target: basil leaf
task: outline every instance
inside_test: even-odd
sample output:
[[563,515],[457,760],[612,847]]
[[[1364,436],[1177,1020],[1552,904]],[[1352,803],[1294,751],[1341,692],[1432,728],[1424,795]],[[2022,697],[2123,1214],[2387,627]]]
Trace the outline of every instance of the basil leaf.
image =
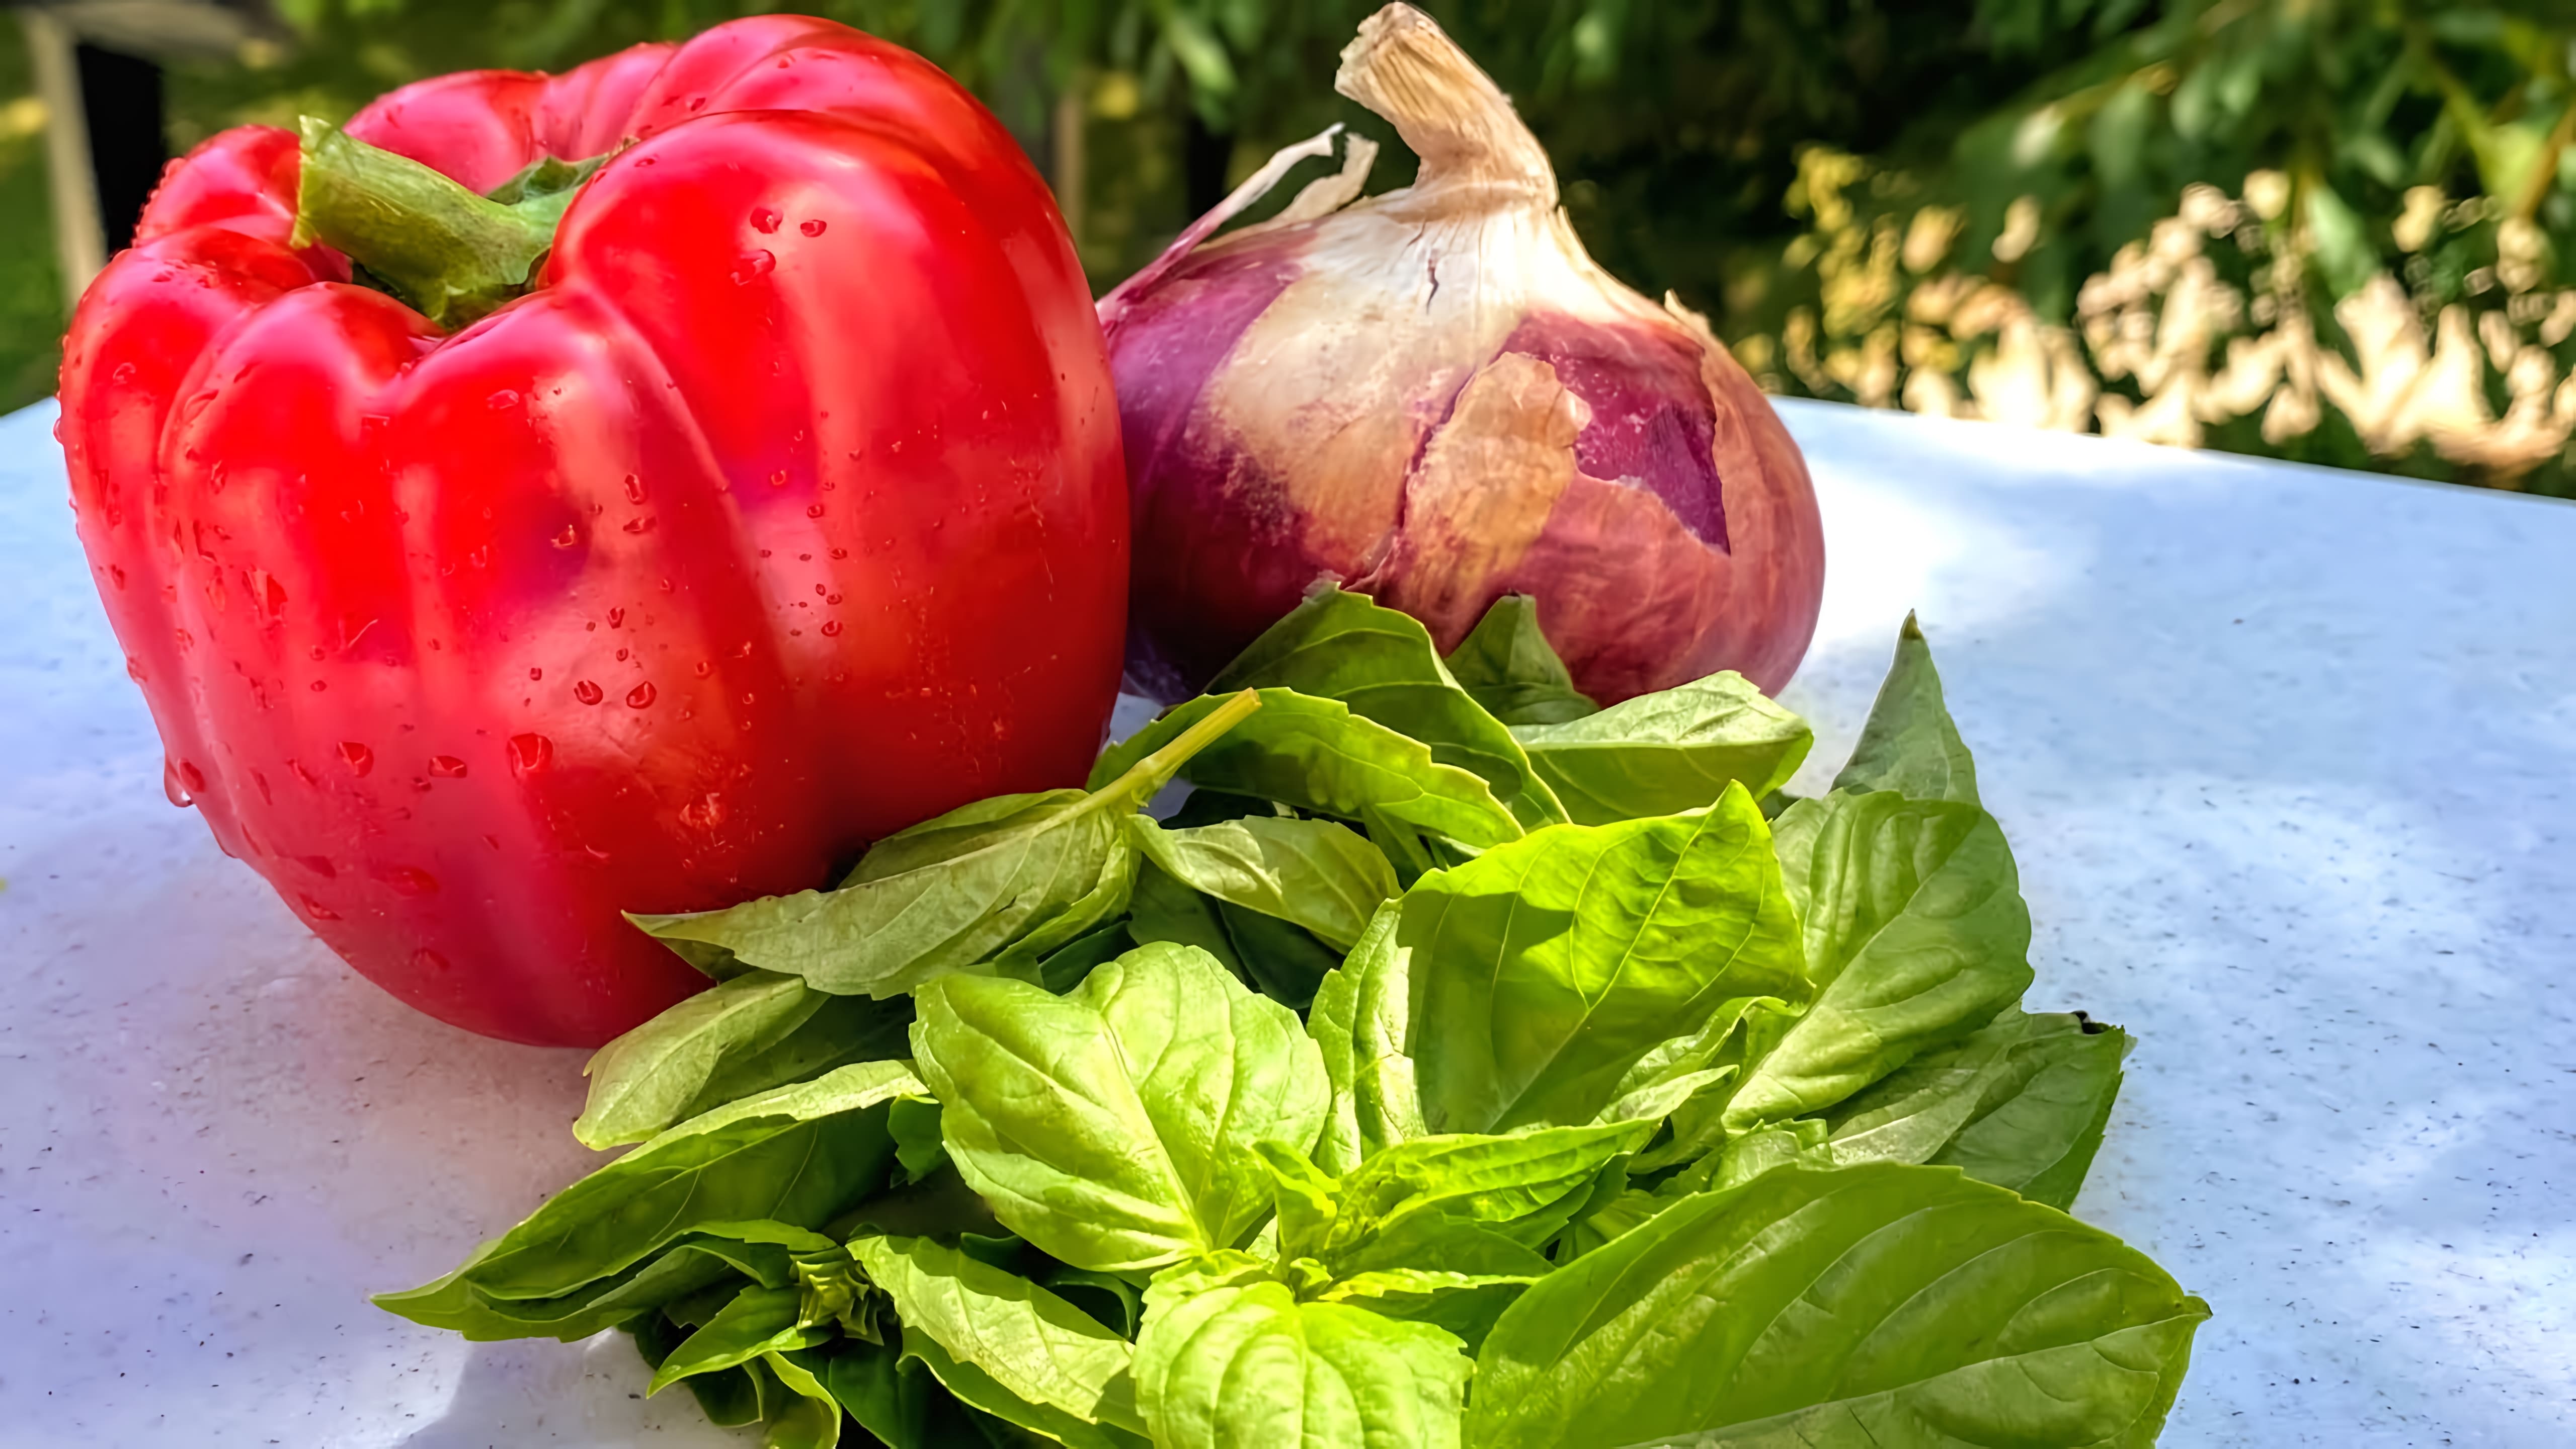
[[1127,930],[1139,942],[1166,942],[1203,949],[1245,983],[1296,1011],[1308,1007],[1323,976],[1341,964],[1341,953],[1291,922],[1200,893],[1147,860],[1140,867]]
[[1973,805],[1908,799],[1892,791],[1837,793],[1795,805],[1778,823],[1782,867],[1793,897],[1801,899],[1809,973],[1819,991],[1813,1006],[1753,1068],[1725,1112],[1731,1133],[1829,1107],[1901,1066],[1918,1051],[1966,1036],[2020,997],[2034,976],[2026,958],[2031,927],[2009,848],[1993,819]]
[[1828,1116],[1836,1160],[1921,1162],[1957,1166],[1969,1175],[2062,1210],[2070,1208],[2097,1149],[2120,1083],[2130,1040],[2126,1033],[2070,1015],[2030,1015],[2014,1009],[1955,1046],[1919,1055],[1898,1071],[1837,1106]]
[[1770,1172],[1733,1191],[1690,1196],[1534,1284],[1502,1316],[1480,1351],[1467,1434],[1482,1449],[1568,1449],[1687,1442],[1708,1446],[2142,1445],[2151,1441],[2179,1385],[2194,1329],[2209,1311],[2143,1255],[2077,1220],[1941,1168],[1875,1165]]
[[772,1288],[793,1282],[791,1249],[832,1246],[830,1239],[780,1222],[702,1223],[700,1229],[672,1243],[657,1256],[558,1297],[507,1300],[470,1292],[464,1305],[449,1304],[437,1323],[475,1342],[544,1336],[571,1342],[722,1285],[742,1286],[741,1280]]
[[1351,711],[1429,745],[1436,760],[1477,773],[1526,830],[1566,819],[1566,815],[1509,730],[1461,687],[1443,663],[1425,627],[1409,615],[1379,605],[1365,595],[1322,586],[1250,645],[1207,687],[1212,695],[1247,688],[1281,687],[1347,704]]
[[1413,1004],[1407,1047],[1416,1064],[1424,1119],[1435,1132],[1491,1132],[1528,1124],[1588,1122],[1618,1095],[1625,1073],[1661,1042],[1694,1032],[1729,999],[1758,996],[1804,998],[1797,931],[1766,824],[1741,785],[1734,785],[1706,812],[1595,827],[1562,826],[1492,850],[1463,866],[1421,879],[1402,899],[1392,946],[1412,953]]
[[1035,980],[1038,959],[1124,911],[1135,866],[1134,847],[1121,822],[1162,789],[1184,762],[1260,705],[1246,694],[1217,702],[1188,728],[1093,792],[1062,790],[976,802],[880,842],[839,889],[765,898],[711,913],[629,917],[649,933],[721,945],[752,966],[802,977],[817,990],[885,998],[947,973],[995,971],[995,958],[1018,949],[1003,966]]
[[906,828],[875,842],[839,884],[844,888],[885,880],[959,859],[989,846],[996,828],[1006,828],[1036,810],[1085,798],[1089,791],[1057,790],[989,796]]
[[1682,1189],[1722,1190],[1738,1186],[1768,1172],[1795,1164],[1823,1168],[1840,1164],[1822,1121],[1806,1119],[1766,1125],[1727,1139],[1721,1150],[1677,1175]]
[[692,967],[719,983],[754,969],[737,960],[730,951],[718,946],[688,940],[664,940],[662,944]]
[[987,966],[1002,950],[1045,925],[1069,918],[1075,935],[1124,907],[1118,884],[1133,868],[1133,852],[1117,820],[1138,802],[1061,790],[1033,798],[1013,815],[980,827],[983,847],[904,872],[849,883],[837,889],[763,898],[719,911],[673,916],[635,916],[635,923],[653,935],[717,943],[762,969],[799,976],[817,989],[838,994],[897,995],[936,975]]
[[1220,1288],[1284,1280],[1285,1266],[1269,1257],[1236,1249],[1225,1249],[1180,1261],[1153,1274],[1143,1296],[1147,1319],[1184,1299]]
[[1278,1141],[1263,1141],[1252,1145],[1272,1175],[1275,1218],[1268,1232],[1280,1260],[1321,1258],[1339,1212],[1339,1180],[1316,1167],[1310,1158]]
[[1346,951],[1356,941],[1378,905],[1399,891],[1394,873],[1383,854],[1356,833],[1332,821],[1282,817],[1248,817],[1187,829],[1167,829],[1142,816],[1130,817],[1130,827],[1144,856],[1180,883],[1215,899],[1294,923]]
[[721,1104],[852,1062],[901,1056],[910,1005],[831,996],[814,990],[798,978],[750,969],[678,1003],[602,1047],[584,1067],[591,1083],[584,1111],[573,1127],[576,1138],[595,1150],[646,1139],[658,1131]]
[[1290,1010],[1248,991],[1212,957],[1189,948],[1154,943],[1099,968],[1073,994],[1059,998],[1027,984],[990,978],[948,977],[922,988],[913,1039],[923,1075],[943,1105],[943,1132],[952,1161],[1002,1222],[1043,1252],[1074,1266],[1106,1271],[1148,1268],[1237,1243],[1268,1214],[1269,1181],[1250,1144],[1271,1138],[1308,1148],[1322,1127],[1331,1091],[1317,1049]]
[[[1436,761],[1432,746],[1358,714],[1341,702],[1279,688],[1260,690],[1261,711],[1189,761],[1181,774],[1198,787],[1271,800],[1305,811],[1356,821],[1372,812],[1472,844],[1487,845],[1519,837],[1523,829],[1485,780],[1469,770]],[[1203,696],[1181,703],[1102,755],[1091,776],[1095,786],[1128,770],[1139,760],[1179,738],[1223,703],[1220,696]]]
[[1657,693],[1639,696],[1572,722],[1514,729],[1537,772],[1550,784],[1574,822],[1599,825],[1635,818],[1678,813],[1712,804],[1731,782],[1740,783],[1757,799],[1784,785],[1803,762],[1814,740],[1806,721],[1775,703],[1731,670]]
[[[1787,1009],[1775,998],[1730,998],[1689,1034],[1666,1039],[1638,1058],[1619,1079],[1612,1104],[1604,1108],[1598,1120],[1627,1120],[1668,1116],[1682,1101],[1721,1084],[1740,1064],[1742,1031],[1748,1017],[1763,1012]],[[1673,1095],[1675,1088],[1685,1089],[1678,1100]]]
[[1057,1295],[1029,1281],[927,1239],[863,1236],[849,1246],[872,1280],[892,1298],[908,1333],[925,1334],[951,1357],[972,1362],[1020,1401],[1051,1407],[1085,1423],[1110,1423],[1142,1434],[1128,1375],[1132,1351],[1127,1341]]
[[1538,1253],[1590,1199],[1597,1176],[1613,1159],[1641,1144],[1653,1124],[1617,1123],[1540,1129],[1500,1136],[1452,1135],[1417,1137],[1374,1154],[1338,1182],[1335,1209],[1316,1256],[1339,1278],[1358,1273],[1412,1268],[1479,1274],[1538,1274],[1547,1270]]
[[[1636,1156],[1632,1168],[1643,1175],[1690,1162],[1722,1148],[1727,1140],[1724,1112],[1751,1064],[1762,1060],[1800,1018],[1804,1010],[1770,996],[1725,1002],[1693,1036],[1669,1041],[1644,1057],[1623,1082],[1623,1098],[1604,1115],[1647,1116],[1655,1106],[1665,1106],[1671,1133]],[[1682,1100],[1665,1105],[1673,1088],[1685,1082],[1697,1083]]]
[[1341,964],[1344,953],[1295,923],[1219,900],[1214,905],[1243,975],[1256,990],[1297,1012],[1308,1009],[1323,978]]
[[908,1049],[908,1027],[912,1014],[909,1000],[827,996],[815,1012],[782,1038],[757,1051],[723,1060],[678,1120],[687,1120],[730,1102],[813,1079],[845,1066],[900,1058]]
[[932,1438],[931,1417],[938,1386],[926,1367],[904,1357],[899,1344],[877,1344],[846,1337],[800,1356],[841,1408],[867,1432],[892,1449],[939,1449],[940,1441]]
[[1979,804],[1974,762],[1946,708],[1942,687],[1925,638],[1911,613],[1901,629],[1893,662],[1849,762],[1833,782],[1833,790],[1891,790],[1912,799]]
[[1362,811],[1361,823],[1364,833],[1389,861],[1403,887],[1408,889],[1423,875],[1448,863],[1437,856],[1432,843],[1435,837],[1406,822],[1393,819],[1381,811],[1373,808]]
[[894,1097],[926,1092],[904,1062],[877,1062],[844,1067],[814,1081],[734,1102],[672,1128],[568,1187],[503,1236],[485,1244],[450,1274],[422,1288],[374,1296],[377,1305],[414,1321],[438,1327],[486,1299],[536,1299],[556,1296],[621,1272],[701,1226],[766,1219],[801,1228],[819,1227],[882,1185],[893,1154],[885,1105]]
[[[749,1369],[737,1368],[689,1377],[684,1381],[709,1421],[721,1427],[755,1423],[761,1418],[760,1389]],[[688,1333],[663,1313],[647,1313],[623,1325],[649,1369],[657,1370]]]
[[904,1332],[904,1356],[926,1367],[952,1395],[969,1407],[1034,1434],[1079,1449],[1145,1449],[1145,1440],[1114,1424],[1090,1422],[1054,1405],[1033,1402],[1019,1397],[976,1361],[951,1354],[930,1335],[907,1323]]
[[1051,992],[1061,995],[1073,989],[1096,967],[1134,948],[1139,942],[1131,936],[1124,922],[1114,922],[1084,934],[1041,958],[1038,964],[1038,982]]
[[748,1286],[678,1345],[655,1371],[647,1392],[649,1396],[686,1377],[740,1366],[772,1350],[808,1347],[832,1338],[834,1330],[827,1325],[804,1325],[800,1320],[800,1291],[792,1287],[774,1289]]
[[[854,1231],[862,1227],[893,1235],[1006,1235],[1009,1230],[991,1216],[988,1206],[964,1180],[952,1160],[944,1160],[921,1180],[893,1187],[873,1195],[835,1221],[835,1228]],[[946,1110],[942,1107],[943,1147]]]
[[1237,954],[1215,901],[1179,881],[1148,859],[1140,864],[1126,929],[1138,944],[1164,943],[1203,950],[1239,979],[1249,976]]
[[940,1125],[941,1109],[935,1101],[919,1098],[898,1098],[891,1104],[888,1122],[889,1132],[895,1144],[896,1158],[906,1183],[918,1183],[928,1178],[948,1161]]
[[1426,1133],[1413,1058],[1408,1053],[1414,1001],[1412,950],[1397,939],[1405,908],[1401,902],[1391,902],[1381,908],[1343,966],[1326,975],[1318,987],[1308,1021],[1309,1034],[1318,1045],[1333,1094],[1326,1126],[1312,1156],[1325,1172],[1338,1176],[1389,1145]]
[[1149,1301],[1149,1312],[1135,1352],[1138,1398],[1158,1449],[1211,1449],[1261,1445],[1363,1446],[1380,1449],[1458,1449],[1461,1400],[1471,1365],[1457,1337],[1431,1324],[1397,1321],[1341,1302],[1298,1302],[1284,1283],[1260,1282],[1212,1289],[1173,1301]]
[[762,1355],[760,1364],[783,1391],[774,1403],[764,1404],[764,1449],[838,1449],[842,1415],[838,1402],[821,1381],[814,1361],[802,1352],[775,1349]]
[[778,1288],[793,1282],[791,1250],[831,1245],[830,1239],[779,1222],[708,1223],[646,1262],[562,1296],[532,1300],[487,1298],[477,1294],[472,1309],[440,1323],[472,1341],[551,1336],[567,1343],[715,1289],[724,1298],[744,1285]]
[[1445,661],[1458,684],[1507,727],[1559,724],[1594,713],[1600,706],[1575,688],[1567,668],[1542,634],[1536,616],[1537,600],[1525,594],[1507,594],[1497,600]]
[[1193,787],[1176,808],[1162,818],[1162,824],[1171,829],[1187,829],[1253,817],[1285,817],[1287,813],[1275,803],[1265,799],[1213,789]]
[[1142,1312],[1141,1288],[1128,1278],[1048,1261],[1033,1280],[1131,1340],[1139,1326]]
[[476,1342],[542,1337],[574,1342],[623,1323],[673,1300],[740,1278],[734,1267],[721,1256],[693,1251],[685,1240],[660,1256],[613,1277],[561,1296],[534,1300],[486,1299],[477,1294],[433,1312],[435,1318],[407,1315],[435,1327],[446,1328]]
[[777,1287],[795,1282],[794,1259],[799,1254],[836,1252],[839,1246],[831,1237],[819,1231],[772,1220],[708,1223],[684,1241],[698,1251],[717,1254],[762,1286]]
[[1597,1249],[1647,1221],[1667,1207],[1692,1195],[1689,1191],[1674,1193],[1631,1187],[1592,1202],[1571,1222],[1555,1247],[1555,1261],[1561,1265]]
[[1335,1281],[1316,1295],[1314,1301],[1345,1304],[1394,1319],[1430,1324],[1457,1336],[1471,1354],[1482,1343],[1503,1311],[1538,1277],[1531,1275],[1473,1274],[1417,1269],[1391,1269],[1358,1273]]

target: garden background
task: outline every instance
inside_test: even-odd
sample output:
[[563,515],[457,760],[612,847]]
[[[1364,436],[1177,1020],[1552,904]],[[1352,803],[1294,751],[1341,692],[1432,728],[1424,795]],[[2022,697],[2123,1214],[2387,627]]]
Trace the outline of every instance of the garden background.
[[[1509,90],[1558,163],[1569,215],[1598,260],[1631,285],[1705,310],[1763,384],[1776,392],[2576,495],[2576,8],[2551,0],[1429,0],[1424,4]],[[1057,187],[1097,289],[1114,284],[1278,147],[1340,120],[1389,144],[1373,187],[1403,184],[1411,162],[1385,127],[1330,90],[1335,57],[1371,0],[811,0],[789,7],[682,0],[277,0],[230,8],[226,25],[123,44],[161,52],[160,136],[174,155],[230,124],[345,117],[375,94],[412,79],[475,65],[560,69],[639,41],[680,37],[745,12],[796,7],[870,29],[932,56],[993,104]],[[49,392],[66,296],[47,200],[46,108],[33,83],[27,26],[0,27],[0,408]]]

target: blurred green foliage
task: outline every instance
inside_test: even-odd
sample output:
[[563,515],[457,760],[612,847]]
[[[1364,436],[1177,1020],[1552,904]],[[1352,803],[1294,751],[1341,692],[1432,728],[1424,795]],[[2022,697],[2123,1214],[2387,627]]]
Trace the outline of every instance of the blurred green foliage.
[[[1845,226],[1900,235],[1928,208],[1956,217],[1953,264],[2019,294],[2044,323],[2080,323],[2087,287],[2123,273],[2143,286],[2139,249],[2195,186],[2245,201],[2225,244],[2205,248],[2222,307],[2169,307],[2160,318],[2159,347],[2178,326],[2209,330],[2210,356],[2191,365],[2215,377],[2225,370],[2219,347],[2268,345],[2290,331],[2309,360],[2384,395],[2329,412],[2313,429],[2257,428],[2251,414],[2202,398],[2198,420],[2154,436],[2316,461],[2564,493],[2576,491],[2563,446],[2576,416],[2576,393],[2557,388],[2576,360],[2576,298],[2563,307],[2576,247],[2576,5],[2542,0],[1978,0],[1974,24],[1998,62],[2027,56],[2032,73],[1976,116],[1936,118],[1860,164]],[[1726,332],[1738,340],[1833,311],[1814,238],[1784,254],[1737,251]],[[2112,368],[2104,395],[2152,403],[2152,392]],[[1779,377],[1788,389],[1851,397],[1853,388]],[[2399,399],[2397,377],[2422,361],[2425,381]],[[2037,229],[2002,245],[2017,206]],[[2518,408],[2526,428],[2508,440],[2493,427]],[[2095,322],[2109,317],[2108,286],[2096,286]],[[1814,219],[1795,186],[1784,197]]]
[[[699,0],[276,0],[291,43],[252,45],[237,64],[180,63],[171,73],[169,107],[174,152],[235,123],[290,125],[300,113],[340,120],[377,94],[413,79],[477,65],[561,69],[637,42],[680,38],[739,15],[794,7],[859,26],[929,54],[989,102],[1047,168],[1068,92],[1084,122],[1083,257],[1103,289],[1142,263],[1201,206],[1284,144],[1339,120],[1391,144],[1391,131],[1330,90],[1337,57],[1371,0],[810,0],[796,7]],[[1779,203],[1802,142],[1876,151],[1941,115],[1954,130],[2030,69],[2028,58],[1999,56],[1976,28],[1971,0],[1590,0],[1436,0],[1428,6],[1513,94],[1561,163],[1568,208],[1604,263],[1646,291],[1677,289],[1703,307],[1722,309],[1721,284],[1737,250],[1794,232]],[[1399,185],[1409,171],[1392,145],[1374,186]],[[0,357],[24,356],[29,337],[0,335]],[[41,244],[23,213],[14,243]]]
[[[2398,277],[2428,328],[2443,307],[2502,308],[2555,287],[2576,232],[2576,88],[2568,73],[2576,19],[2564,0],[1431,0],[1425,5],[1513,96],[1558,163],[1568,212],[1601,263],[1649,295],[1670,289],[1711,315],[1772,387],[1862,397],[1823,368],[1786,367],[1784,337],[1803,308],[1817,349],[1899,346],[1913,272],[1894,267],[1896,291],[1864,320],[1880,337],[1834,338],[1818,212],[1802,178],[1826,157],[1854,158],[1838,224],[1881,249],[1930,210],[1951,236],[1940,269],[2008,288],[2048,327],[2075,327],[2085,280],[2105,274],[2198,184],[2235,196],[2258,171],[2283,178],[2285,207],[2261,226],[2260,266],[2222,258],[2229,285],[2313,317],[2326,345],[2350,348],[2333,309],[2382,274]],[[798,7],[879,33],[933,57],[990,102],[1046,170],[1061,167],[1063,127],[1080,118],[1082,255],[1102,288],[1141,264],[1199,207],[1282,145],[1339,120],[1388,142],[1389,131],[1330,91],[1336,54],[1375,0],[810,0]],[[282,31],[229,64],[181,63],[170,76],[171,143],[180,150],[231,124],[341,116],[410,79],[477,65],[559,69],[640,41],[673,39],[769,5],[711,0],[274,0]],[[50,256],[23,203],[0,216],[15,231],[0,295],[0,379],[26,398],[53,304],[32,258]],[[2209,423],[2207,442],[2440,476],[2501,477],[2424,452],[2376,457],[2348,424],[2283,441],[2222,418]],[[30,138],[0,139],[0,188],[39,186],[42,162]],[[2427,188],[2439,190],[2442,219],[2421,247],[2400,241]],[[1994,343],[1945,336],[1944,365],[1964,369]],[[2137,380],[2108,379],[2104,395],[2153,402]],[[2500,360],[2487,389],[2498,412],[2512,405]],[[1409,167],[1389,160],[1374,186],[1400,185]],[[2521,480],[2562,487],[2556,461]],[[2519,265],[2522,285],[2501,286],[2498,267]],[[2500,236],[2535,255],[2504,257]]]
[[17,24],[0,25],[0,410],[11,409],[51,392],[58,353],[57,338],[63,321],[61,288],[49,226],[42,106],[33,98],[26,44]]

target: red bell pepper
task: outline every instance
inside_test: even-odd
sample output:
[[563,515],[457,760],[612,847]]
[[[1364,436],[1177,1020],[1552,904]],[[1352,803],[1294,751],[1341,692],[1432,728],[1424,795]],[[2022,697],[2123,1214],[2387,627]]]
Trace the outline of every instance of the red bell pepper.
[[107,610],[167,747],[167,784],[335,950],[398,998],[468,1030],[530,1043],[599,1044],[707,982],[618,914],[693,910],[819,884],[872,838],[977,797],[1079,782],[1100,740],[1120,668],[1128,540],[1117,414],[1084,276],[1045,186],[995,119],[940,71],[910,53],[827,21],[766,16],[610,57],[561,76],[476,71],[405,87],[333,130],[234,129],[172,167],[136,234],[81,301],[65,348],[60,425],[79,528]]

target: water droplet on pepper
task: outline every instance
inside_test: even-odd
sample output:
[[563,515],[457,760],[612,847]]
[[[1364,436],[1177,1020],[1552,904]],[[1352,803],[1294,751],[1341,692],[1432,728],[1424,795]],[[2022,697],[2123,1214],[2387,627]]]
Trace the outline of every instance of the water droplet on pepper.
[[439,881],[426,870],[407,866],[382,867],[372,872],[375,879],[407,897],[418,897],[436,893],[439,889]]
[[649,707],[656,698],[656,689],[649,681],[638,685],[627,694],[625,701],[630,708],[641,709]]
[[523,777],[542,772],[551,764],[552,744],[548,737],[535,733],[522,733],[511,737],[509,744],[511,763],[514,774]]
[[585,705],[597,705],[605,695],[599,685],[589,680],[576,681],[574,692],[577,699]]
[[436,755],[429,758],[428,769],[431,776],[442,778],[460,778],[466,776],[468,767],[462,759],[448,755]]
[[373,762],[373,751],[365,744],[353,741],[343,741],[339,747],[339,753],[348,769],[356,776],[364,777],[371,771]]

